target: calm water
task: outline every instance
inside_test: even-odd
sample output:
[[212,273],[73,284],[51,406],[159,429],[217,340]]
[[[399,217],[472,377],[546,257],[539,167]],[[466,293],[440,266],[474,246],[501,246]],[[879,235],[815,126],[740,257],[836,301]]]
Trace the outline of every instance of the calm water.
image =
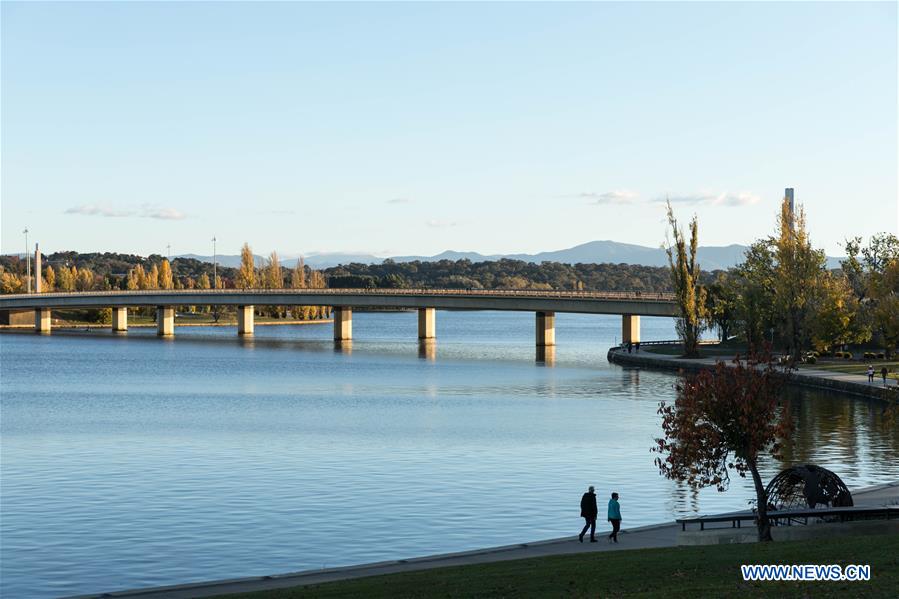
[[[9,597],[45,597],[220,578],[276,573],[467,549],[577,534],[581,525],[578,503],[586,484],[595,484],[600,495],[619,491],[626,528],[683,515],[743,508],[752,492],[739,478],[728,493],[693,493],[658,476],[649,450],[658,431],[657,401],[673,398],[673,375],[609,366],[604,353],[620,333],[619,317],[558,315],[556,361],[552,367],[535,363],[533,314],[439,312],[437,348],[419,352],[415,313],[355,314],[352,351],[335,351],[330,325],[258,326],[254,340],[239,341],[233,328],[179,328],[174,342],[155,338],[153,329],[133,329],[123,338],[106,333],[0,334],[2,425],[0,592]],[[813,461],[835,469],[852,487],[899,479],[899,430],[880,421],[880,408],[866,401],[802,391],[793,400],[798,428],[790,462]],[[643,318],[643,339],[673,338],[671,320]],[[781,465],[767,464],[768,476]]]

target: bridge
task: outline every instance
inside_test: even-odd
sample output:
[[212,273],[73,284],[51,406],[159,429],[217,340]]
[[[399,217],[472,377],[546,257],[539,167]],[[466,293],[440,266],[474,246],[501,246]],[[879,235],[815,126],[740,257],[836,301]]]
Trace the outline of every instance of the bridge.
[[677,307],[673,294],[659,293],[516,290],[377,289],[195,289],[189,290],[96,291],[92,292],[0,295],[0,310],[18,311],[33,310],[35,332],[50,334],[52,310],[70,308],[112,308],[112,332],[127,332],[127,308],[156,307],[157,335],[173,336],[175,332],[175,307],[190,305],[237,306],[237,334],[252,335],[254,330],[254,307],[262,305],[289,306],[329,306],[333,308],[334,341],[350,341],[352,337],[352,309],[418,309],[418,339],[427,340],[436,338],[436,310],[504,310],[534,312],[536,317],[536,346],[555,346],[555,312],[622,315],[622,342],[627,343],[640,341],[640,316],[677,316]]

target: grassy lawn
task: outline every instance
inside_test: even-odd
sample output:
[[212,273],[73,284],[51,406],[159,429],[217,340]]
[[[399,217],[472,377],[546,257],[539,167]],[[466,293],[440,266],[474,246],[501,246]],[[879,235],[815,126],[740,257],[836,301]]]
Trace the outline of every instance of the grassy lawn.
[[[763,596],[770,597],[899,597],[899,534],[780,543],[663,548],[561,556],[438,569],[336,582],[313,586],[228,596],[258,599],[318,597],[327,598],[350,597],[382,598],[409,597],[422,598],[477,597],[689,597]],[[867,564],[871,566],[872,580],[868,582],[742,582],[740,564]]]
[[899,361],[872,361],[868,362],[862,361],[836,360],[820,360],[815,364],[804,364],[800,365],[800,369],[815,369],[852,374],[856,374],[862,377],[866,375],[868,363],[874,366],[876,379],[880,379],[880,369],[885,365],[890,372],[889,378],[897,378],[897,371],[899,371]]

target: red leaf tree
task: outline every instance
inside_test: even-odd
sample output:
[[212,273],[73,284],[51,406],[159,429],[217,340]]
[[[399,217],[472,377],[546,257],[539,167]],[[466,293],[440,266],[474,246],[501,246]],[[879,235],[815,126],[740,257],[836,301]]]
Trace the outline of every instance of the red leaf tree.
[[771,541],[770,522],[767,515],[768,499],[758,469],[759,457],[767,453],[779,459],[780,443],[792,430],[789,411],[781,405],[780,394],[785,375],[776,369],[769,354],[751,356],[745,360],[736,357],[730,366],[720,361],[713,370],[707,370],[682,378],[676,385],[677,395],[673,406],[661,401],[658,412],[662,417],[663,438],[657,439],[653,451],[663,455],[655,460],[661,474],[670,479],[686,482],[695,489],[714,485],[720,493],[727,489],[730,482],[729,471],[733,470],[741,477],[751,475],[756,493],[759,541]]

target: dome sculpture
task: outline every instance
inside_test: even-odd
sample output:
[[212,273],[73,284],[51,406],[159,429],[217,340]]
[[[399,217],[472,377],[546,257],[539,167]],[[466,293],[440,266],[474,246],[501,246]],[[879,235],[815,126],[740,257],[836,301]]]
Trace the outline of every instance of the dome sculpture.
[[835,473],[820,466],[808,464],[789,468],[782,471],[771,480],[766,488],[768,500],[769,509],[781,510],[798,509],[808,509],[853,506],[853,501],[849,489]]

